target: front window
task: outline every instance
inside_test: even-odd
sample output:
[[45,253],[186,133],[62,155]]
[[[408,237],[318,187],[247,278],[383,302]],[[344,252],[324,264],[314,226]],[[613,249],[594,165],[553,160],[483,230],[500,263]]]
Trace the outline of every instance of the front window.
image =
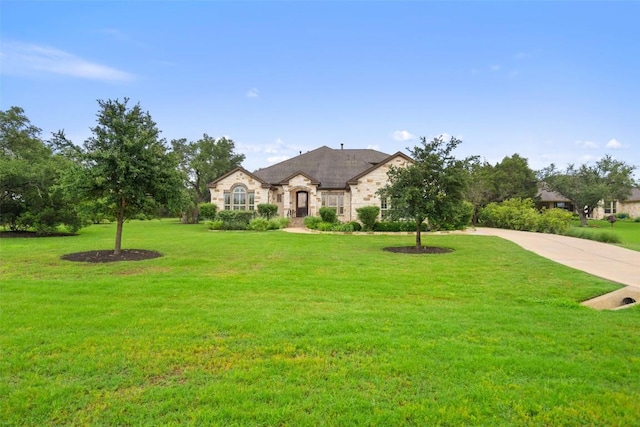
[[339,216],[344,214],[344,193],[323,193],[322,198],[322,206],[325,207],[334,208]]
[[604,213],[607,214],[616,214],[617,212],[617,202],[615,201],[608,201],[610,202],[605,202],[604,207]]
[[380,210],[381,220],[384,220],[388,215],[388,205],[387,200],[386,198],[382,198],[380,202]]
[[554,205],[555,208],[567,210],[569,211],[573,211],[573,205],[569,203],[565,202],[555,202]]
[[254,210],[255,200],[255,192],[249,191],[242,185],[237,185],[230,191],[225,191],[224,196],[224,210]]

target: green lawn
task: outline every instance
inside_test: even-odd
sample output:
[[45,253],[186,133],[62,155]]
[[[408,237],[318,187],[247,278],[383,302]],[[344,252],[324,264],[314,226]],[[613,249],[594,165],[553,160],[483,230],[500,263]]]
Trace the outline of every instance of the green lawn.
[[113,247],[115,225],[92,226],[73,238],[5,239],[0,242],[0,424],[7,425],[304,425],[637,425],[640,390],[640,306],[618,311],[596,311],[579,305],[579,301],[616,289],[614,285],[531,254],[512,243],[493,237],[454,235],[424,236],[423,243],[451,248],[455,252],[439,255],[403,255],[381,251],[385,246],[412,245],[415,236],[331,235],[299,235],[282,232],[210,232],[201,225],[184,226],[170,220],[125,223],[123,248],[158,249],[165,257],[147,261],[92,265],[59,260],[66,253]]
[[[620,238],[620,246],[633,250],[640,251],[640,222],[628,221],[618,221],[613,224],[613,227],[607,220],[590,220],[588,223],[588,233],[612,233],[616,235]],[[580,228],[578,223],[575,227]]]

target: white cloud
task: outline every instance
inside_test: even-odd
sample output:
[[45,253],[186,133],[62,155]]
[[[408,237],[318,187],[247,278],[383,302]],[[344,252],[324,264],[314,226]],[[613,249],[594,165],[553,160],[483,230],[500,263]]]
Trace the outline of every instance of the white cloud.
[[246,92],[246,97],[251,98],[258,98],[259,96],[259,91],[257,88],[253,88]]
[[369,145],[365,148],[375,150],[380,150],[380,147],[377,145]]
[[58,74],[85,79],[115,82],[127,82],[133,80],[134,76],[129,73],[104,65],[88,61],[72,54],[55,48],[34,44],[6,42],[2,44],[2,73],[13,74],[24,74],[41,72]]
[[392,138],[397,141],[407,141],[411,140],[416,139],[416,136],[405,130],[399,130],[392,133]]
[[579,140],[575,142],[575,145],[582,148],[593,149],[598,148],[598,144],[596,142],[590,141],[585,141]]
[[612,139],[608,141],[606,145],[606,148],[613,149],[619,149],[623,147],[623,146],[620,142],[615,139]]
[[493,65],[489,68],[493,71],[499,71],[501,69],[501,65],[500,64],[497,64]]

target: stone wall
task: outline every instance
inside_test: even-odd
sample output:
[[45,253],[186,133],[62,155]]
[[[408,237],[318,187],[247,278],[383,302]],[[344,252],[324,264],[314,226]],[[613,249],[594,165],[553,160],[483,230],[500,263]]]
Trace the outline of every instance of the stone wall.
[[350,209],[352,220],[357,220],[357,209],[366,206],[375,206],[380,207],[380,197],[376,194],[377,190],[387,185],[388,181],[387,173],[391,165],[398,167],[403,167],[407,165],[406,158],[399,156],[394,157],[394,158],[360,178],[357,185],[351,185],[351,198]]
[[255,195],[255,206],[262,203],[271,203],[269,196],[269,188],[261,188],[261,183],[240,170],[217,182],[216,188],[210,188],[211,198],[211,203],[216,204],[219,210],[224,210],[224,192],[229,191],[237,184],[242,184],[246,187],[248,191],[254,191]]

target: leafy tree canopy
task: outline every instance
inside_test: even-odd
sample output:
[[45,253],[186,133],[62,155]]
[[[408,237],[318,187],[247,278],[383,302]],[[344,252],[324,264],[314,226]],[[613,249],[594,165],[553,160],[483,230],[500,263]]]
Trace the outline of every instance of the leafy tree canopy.
[[421,247],[421,224],[428,219],[430,224],[436,227],[445,223],[455,216],[462,205],[469,177],[468,170],[473,158],[458,160],[453,155],[453,151],[462,141],[453,137],[447,142],[440,136],[429,142],[423,137],[420,145],[409,150],[414,161],[405,167],[391,166],[388,172],[389,184],[377,192],[381,197],[386,198],[389,205],[388,215],[392,219],[413,219],[416,223],[416,246]]
[[172,147],[179,159],[179,168],[185,178],[186,197],[183,193],[183,222],[197,221],[197,208],[198,204],[209,201],[209,191],[206,185],[228,172],[241,165],[245,158],[243,154],[235,153],[235,144],[233,140],[224,137],[217,139],[204,134],[202,138],[195,142],[188,142],[184,138],[171,141]]
[[127,97],[122,102],[118,100],[98,101],[100,109],[97,115],[97,125],[91,129],[93,136],[86,140],[81,157],[82,172],[76,186],[85,200],[99,199],[112,210],[117,222],[116,241],[114,253],[119,255],[121,248],[122,227],[125,220],[133,218],[142,213],[147,213],[179,196],[182,180],[177,168],[177,157],[168,151],[157,127],[149,113],[142,110],[139,103],[129,109]]
[[571,164],[564,170],[558,170],[554,164],[540,171],[540,178],[548,190],[555,191],[568,198],[576,207],[583,226],[587,226],[587,213],[593,210],[601,200],[624,200],[629,196],[635,184],[632,173],[636,167],[614,159],[610,155],[606,156],[592,165],[583,164],[579,166]]
[[13,230],[25,230],[34,229],[39,233],[55,232],[59,225],[64,225],[71,231],[75,231],[82,225],[72,201],[66,198],[59,186],[60,173],[67,167],[65,160],[52,153],[51,149],[40,138],[41,130],[30,123],[22,108],[12,107],[6,111],[0,111],[0,224]]
[[496,165],[492,165],[487,162],[475,162],[470,166],[471,179],[466,196],[468,201],[474,205],[474,223],[476,223],[478,210],[490,203],[499,202],[514,198],[526,199],[535,197],[537,193],[537,180],[536,173],[528,166],[528,160],[517,154],[506,157]]
[[195,142],[189,142],[185,139],[173,140],[171,143],[174,151],[179,157],[179,166],[186,176],[186,185],[196,193],[198,203],[209,201],[207,184],[211,182],[240,165],[245,158],[243,154],[235,153],[235,145],[234,141],[225,137],[217,139],[204,134],[202,138]]

